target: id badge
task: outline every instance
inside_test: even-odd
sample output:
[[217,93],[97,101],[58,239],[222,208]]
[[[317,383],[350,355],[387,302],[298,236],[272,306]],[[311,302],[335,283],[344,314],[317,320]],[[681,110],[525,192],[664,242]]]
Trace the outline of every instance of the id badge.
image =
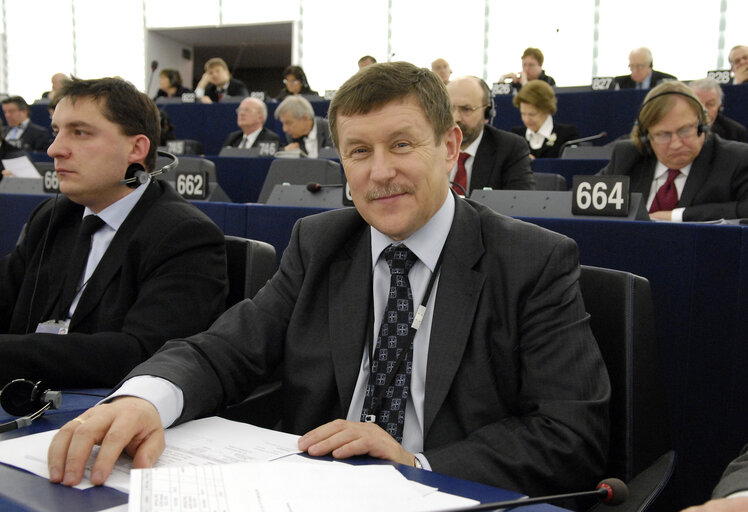
[[35,332],[38,333],[47,333],[51,334],[64,335],[68,333],[68,329],[69,321],[49,320],[48,321],[40,323],[38,325]]

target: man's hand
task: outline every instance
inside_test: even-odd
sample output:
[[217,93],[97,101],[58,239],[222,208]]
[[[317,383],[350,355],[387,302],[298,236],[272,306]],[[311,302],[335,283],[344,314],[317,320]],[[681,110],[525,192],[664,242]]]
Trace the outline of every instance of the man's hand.
[[333,457],[341,459],[359,455],[366,455],[407,465],[413,466],[415,455],[406,450],[390,435],[377,425],[372,423],[352,422],[338,419],[310,431],[300,438],[298,446],[301,451],[305,451],[314,456],[326,455],[331,453]]
[[736,498],[711,500],[702,505],[688,508],[681,512],[740,512],[748,510],[748,498],[742,497]]
[[672,219],[672,211],[657,211],[649,214],[650,218],[654,220],[669,221],[673,220]]
[[150,402],[136,397],[120,397],[109,403],[98,405],[65,424],[55,436],[50,444],[48,451],[48,465],[51,482],[70,486],[77,485],[82,479],[86,463],[95,444],[101,446],[92,469],[90,480],[93,485],[101,485],[109,476],[117,459],[123,450],[134,458],[134,468],[146,468],[151,467],[165,448],[164,433],[158,412]]
[[300,145],[296,141],[285,146],[284,149],[286,151],[296,150],[300,150]]
[[748,82],[748,63],[747,63],[737,69],[734,73],[736,80],[736,84],[742,84]]
[[10,177],[15,176],[12,171],[4,169],[1,172],[2,176],[6,177]]

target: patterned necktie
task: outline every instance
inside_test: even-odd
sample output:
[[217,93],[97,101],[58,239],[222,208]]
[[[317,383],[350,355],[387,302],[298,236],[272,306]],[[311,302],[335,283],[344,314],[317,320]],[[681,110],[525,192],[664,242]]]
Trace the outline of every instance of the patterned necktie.
[[244,148],[246,149],[250,148],[249,141],[249,136],[245,134],[243,137],[241,142],[239,146],[240,148]]
[[465,165],[466,160],[471,156],[468,153],[462,152],[459,155],[457,166],[457,171],[454,178],[452,187],[455,192],[456,193],[462,196],[467,196],[467,173]]
[[77,237],[76,244],[73,250],[59,303],[58,319],[66,319],[67,315],[75,297],[80,290],[78,286],[86,267],[92,242],[92,235],[102,227],[105,223],[101,218],[95,215],[87,215],[83,220]]
[[649,213],[660,211],[672,211],[677,205],[678,199],[678,195],[674,180],[680,175],[680,171],[677,169],[668,169],[668,176],[666,181],[658,190],[649,210]]
[[412,292],[407,274],[418,259],[405,245],[391,245],[383,252],[391,273],[390,288],[385,313],[376,342],[373,359],[370,363],[370,374],[360,420],[367,421],[367,417],[376,414],[376,423],[401,443],[412,368],[413,348],[412,339],[409,333],[414,315]]

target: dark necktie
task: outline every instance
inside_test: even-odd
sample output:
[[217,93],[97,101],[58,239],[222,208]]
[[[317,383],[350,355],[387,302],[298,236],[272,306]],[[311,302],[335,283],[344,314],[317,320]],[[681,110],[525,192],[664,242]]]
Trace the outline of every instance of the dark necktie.
[[306,135],[297,139],[296,140],[296,141],[299,145],[300,150],[305,153],[307,153],[305,142]]
[[471,156],[467,153],[461,152],[458,157],[457,170],[453,182],[453,190],[460,195],[467,196],[467,173],[465,165],[466,160]]
[[658,190],[649,210],[649,213],[660,211],[671,211],[677,206],[678,198],[677,190],[674,181],[680,174],[679,169],[668,169],[668,176],[666,181]]
[[105,223],[101,218],[95,215],[87,215],[83,220],[78,235],[70,260],[70,264],[66,276],[59,303],[60,307],[58,311],[58,319],[66,319],[69,310],[76,295],[79,290],[78,285],[85,270],[92,241],[92,235],[102,227]]
[[413,299],[408,276],[408,272],[418,259],[405,245],[391,245],[383,252],[391,273],[390,289],[384,316],[377,339],[370,367],[370,374],[360,420],[365,422],[368,416],[376,414],[376,423],[401,444],[412,369],[413,347],[410,329],[414,315]]

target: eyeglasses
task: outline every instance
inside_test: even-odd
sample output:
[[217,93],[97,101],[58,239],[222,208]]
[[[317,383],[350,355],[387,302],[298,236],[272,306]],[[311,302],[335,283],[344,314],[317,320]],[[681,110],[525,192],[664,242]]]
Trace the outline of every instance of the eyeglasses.
[[650,67],[650,65],[648,64],[629,64],[629,69],[633,71],[634,70],[646,69]]
[[684,140],[688,139],[696,135],[698,130],[698,124],[687,126],[680,129],[675,132],[661,132],[648,136],[655,143],[659,145],[665,145],[670,143],[674,134],[678,136],[679,139]]
[[462,115],[468,115],[474,112],[479,109],[488,107],[488,105],[472,106],[463,105],[459,106],[455,105],[452,105],[452,112],[454,113],[458,112]]
[[289,81],[290,80],[284,79],[283,78],[283,83],[286,85],[290,84],[295,85],[299,83],[301,82],[298,79]]

